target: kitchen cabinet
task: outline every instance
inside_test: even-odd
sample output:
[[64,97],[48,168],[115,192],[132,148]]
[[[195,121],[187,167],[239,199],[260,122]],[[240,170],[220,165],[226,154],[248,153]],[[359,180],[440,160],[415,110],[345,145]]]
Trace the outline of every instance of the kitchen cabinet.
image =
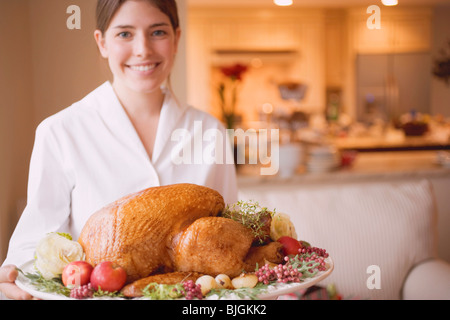
[[381,10],[381,29],[368,29],[367,24],[368,14],[363,15],[360,9],[351,11],[351,31],[353,34],[353,44],[355,52],[360,54],[377,53],[393,53],[420,52],[429,51],[431,46],[432,24],[432,13],[431,9],[423,8],[415,8],[391,10],[383,7]]

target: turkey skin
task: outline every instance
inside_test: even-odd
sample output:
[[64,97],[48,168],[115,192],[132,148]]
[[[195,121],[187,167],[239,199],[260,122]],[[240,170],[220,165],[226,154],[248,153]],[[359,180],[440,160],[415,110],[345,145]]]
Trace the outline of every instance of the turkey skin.
[[104,261],[110,261],[126,270],[128,284],[156,274],[173,274],[173,272],[207,274],[214,276],[223,273],[231,277],[239,275],[243,270],[254,271],[256,263],[263,264],[266,260],[278,263],[282,260],[281,245],[274,243],[259,247],[252,247],[253,236],[249,229],[237,222],[220,216],[225,208],[223,197],[216,191],[209,188],[192,184],[178,184],[174,185],[150,188],[123,198],[105,207],[92,215],[85,224],[78,240],[85,252],[87,262],[94,266]]

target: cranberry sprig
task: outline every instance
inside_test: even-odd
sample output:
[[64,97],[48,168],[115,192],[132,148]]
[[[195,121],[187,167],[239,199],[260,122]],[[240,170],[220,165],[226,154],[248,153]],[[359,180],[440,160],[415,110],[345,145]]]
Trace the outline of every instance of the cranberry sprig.
[[285,264],[280,264],[271,268],[268,263],[258,269],[257,269],[255,273],[258,278],[258,281],[266,285],[272,282],[283,283],[296,283],[301,282],[304,278],[316,276],[317,272],[326,270],[326,264],[325,259],[329,256],[325,249],[314,247],[308,247],[306,248],[300,248],[297,255],[293,256],[287,256],[284,258]]
[[290,263],[296,266],[300,263],[306,267],[306,272],[310,274],[310,276],[314,276],[318,271],[326,271],[326,264],[325,259],[329,257],[329,255],[325,249],[314,247],[309,247],[307,248],[303,248],[299,249],[299,254],[289,259]]
[[268,263],[257,270],[255,274],[258,278],[258,281],[263,283],[263,284],[267,285],[271,282],[275,281],[279,283],[300,282],[303,275],[298,269],[293,268],[293,266],[288,264],[285,265],[281,264],[270,269]]

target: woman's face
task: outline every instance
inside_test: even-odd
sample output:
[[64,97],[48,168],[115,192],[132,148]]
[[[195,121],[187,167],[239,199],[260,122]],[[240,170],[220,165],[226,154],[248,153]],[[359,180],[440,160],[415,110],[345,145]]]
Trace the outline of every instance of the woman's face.
[[173,65],[180,35],[180,30],[174,31],[168,16],[146,1],[126,1],[116,13],[104,35],[97,29],[95,36],[98,46],[103,57],[108,59],[109,65],[114,78],[114,88],[126,89],[141,93],[149,93],[160,88],[169,75]]

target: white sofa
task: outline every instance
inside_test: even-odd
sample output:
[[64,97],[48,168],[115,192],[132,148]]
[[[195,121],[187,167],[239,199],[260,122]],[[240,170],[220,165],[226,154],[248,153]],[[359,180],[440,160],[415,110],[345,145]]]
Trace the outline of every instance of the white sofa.
[[324,286],[333,283],[338,291],[344,298],[367,299],[450,299],[450,264],[438,259],[437,254],[437,212],[432,186],[428,181],[405,181],[394,182],[344,183],[339,184],[301,185],[287,183],[274,186],[270,183],[262,183],[256,186],[240,186],[240,200],[253,200],[270,209],[289,214],[295,226],[299,239],[308,241],[314,246],[325,248],[334,261],[335,268],[331,276],[318,285]]

